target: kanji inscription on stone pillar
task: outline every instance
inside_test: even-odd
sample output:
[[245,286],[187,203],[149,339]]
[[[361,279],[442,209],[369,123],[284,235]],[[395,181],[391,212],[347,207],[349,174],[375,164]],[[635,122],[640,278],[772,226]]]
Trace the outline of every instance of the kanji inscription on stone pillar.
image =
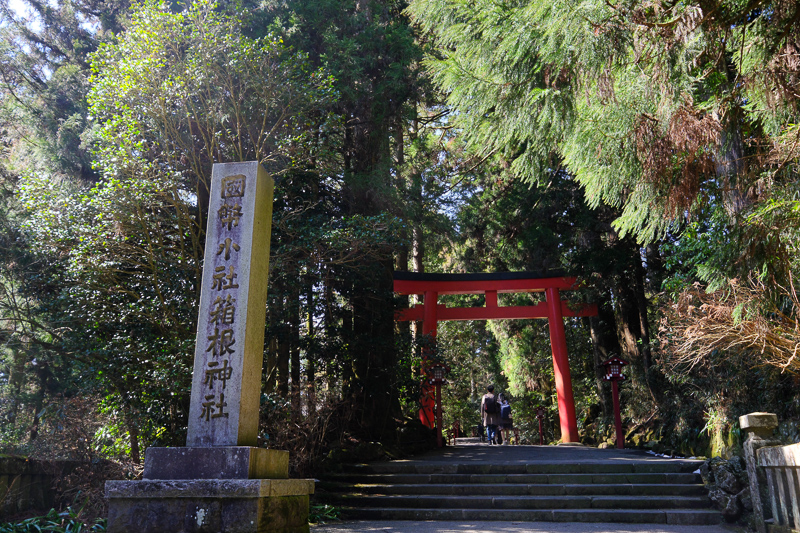
[[188,427],[187,447],[240,446],[256,446],[261,383],[273,194],[274,182],[258,162],[214,164],[212,174],[206,240]]

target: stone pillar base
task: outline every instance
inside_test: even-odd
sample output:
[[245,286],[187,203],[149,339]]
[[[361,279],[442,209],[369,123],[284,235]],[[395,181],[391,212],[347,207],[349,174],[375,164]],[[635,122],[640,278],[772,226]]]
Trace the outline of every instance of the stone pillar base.
[[236,479],[206,480],[173,480],[107,481],[106,496],[109,502],[107,533],[308,533],[309,496],[314,490],[314,481],[303,479]]
[[230,446],[232,447],[177,447],[163,448],[151,447],[146,450],[143,478],[149,480],[227,479],[284,479],[289,477],[289,451],[249,447]]

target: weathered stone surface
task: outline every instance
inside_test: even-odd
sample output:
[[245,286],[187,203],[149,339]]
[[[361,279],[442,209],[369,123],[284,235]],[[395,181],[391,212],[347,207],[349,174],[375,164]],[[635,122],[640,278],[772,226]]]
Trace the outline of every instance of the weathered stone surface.
[[110,501],[117,499],[182,498],[254,498],[267,497],[275,495],[287,496],[312,494],[314,490],[314,481],[310,479],[260,479],[238,480],[155,480],[129,481],[115,480],[106,482],[106,498]]
[[757,457],[759,466],[800,466],[800,444],[794,444],[794,445],[774,447],[766,447],[762,448],[757,451]]
[[106,496],[109,500],[108,533],[114,533],[268,533],[308,533],[308,495],[313,492],[313,480],[284,480],[178,480],[110,481],[106,483]]
[[692,511],[672,510],[665,511],[666,517],[666,523],[672,525],[695,526],[705,526],[721,523],[720,515],[716,512],[697,510]]
[[45,461],[16,456],[0,455],[0,516],[25,511],[31,509],[48,509],[52,507],[55,496],[53,485],[54,480],[67,475],[79,466],[87,464],[76,461]]
[[730,466],[726,464],[721,464],[716,470],[714,476],[718,487],[729,494],[737,494],[742,490],[742,485],[736,474],[732,470]]
[[242,499],[180,499],[120,500],[110,505],[107,532],[113,533],[308,533],[308,495],[276,498]]
[[737,455],[730,458],[728,462],[734,469],[737,474],[741,472],[742,473],[746,474],[746,463],[743,457]]
[[742,508],[736,495],[730,494],[720,489],[714,489],[709,492],[709,497],[714,504],[722,513],[726,520],[731,521],[735,521],[741,514]]
[[288,467],[289,455],[288,451],[249,447],[223,447],[203,448],[178,447],[174,448],[148,448],[145,457],[144,479],[180,480],[185,479],[283,479],[288,478]]
[[699,469],[702,480],[705,485],[710,485],[714,483],[714,475],[712,470],[710,466],[710,462],[704,462]]
[[753,511],[753,505],[749,487],[745,487],[741,492],[736,495],[742,506],[746,511],[751,512]]
[[270,242],[273,182],[258,162],[217,164],[213,166],[207,231],[191,397],[188,424],[187,447],[234,446],[256,446],[257,439]]
[[759,533],[766,533],[766,525],[764,519],[764,512],[760,488],[756,454],[762,448],[779,444],[778,441],[767,439],[778,425],[776,415],[769,413],[753,413],[740,417],[741,428],[748,432],[748,437],[743,444],[744,455],[749,483],[750,492],[756,528]]
[[744,415],[739,417],[740,426],[743,431],[750,432],[763,438],[769,437],[778,426],[778,422],[777,415],[771,413],[759,412]]

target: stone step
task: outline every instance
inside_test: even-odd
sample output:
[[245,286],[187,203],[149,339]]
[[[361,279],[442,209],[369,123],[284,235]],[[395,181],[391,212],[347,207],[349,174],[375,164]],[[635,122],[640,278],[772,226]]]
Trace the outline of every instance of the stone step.
[[[329,475],[317,484],[317,498],[340,507],[347,518],[394,520],[480,520],[643,523],[697,525],[717,524],[723,520],[721,514],[711,509],[707,492],[697,471],[703,461],[634,457],[627,455],[607,455],[611,460],[587,460],[587,456],[601,456],[581,450],[575,462],[570,462],[572,451],[527,449],[525,454],[514,452],[505,454],[505,461],[491,462],[495,449],[476,448],[471,454],[480,462],[448,462],[446,456],[432,461],[399,461],[346,467],[342,473]],[[564,457],[563,461],[547,460],[546,452],[551,457]]]
[[567,522],[641,523],[667,524],[697,526],[719,524],[722,520],[721,514],[715,511],[696,509],[655,509],[651,510],[601,509],[411,509],[389,508],[341,508],[343,517],[351,519],[384,520],[447,520],[451,521],[470,520],[501,521],[542,521]]
[[628,496],[634,495],[651,496],[700,496],[707,495],[706,489],[700,484],[573,484],[473,484],[370,484],[366,483],[350,484],[321,481],[316,484],[317,492],[342,493],[381,494],[460,495],[467,494],[522,495],[545,496],[569,495]]
[[329,499],[330,503],[345,507],[376,508],[433,509],[518,509],[522,510],[533,509],[600,509],[631,510],[700,509],[708,508],[709,500],[707,496],[565,496],[449,496],[414,495],[371,496],[357,495],[342,495]]
[[691,484],[700,482],[700,474],[690,473],[664,473],[650,472],[648,473],[547,473],[531,474],[523,473],[487,474],[354,474],[351,473],[326,475],[326,480],[348,483],[369,484],[510,484],[518,483],[523,484]]
[[493,475],[508,474],[629,474],[637,473],[642,474],[653,473],[660,474],[693,473],[704,463],[698,460],[652,460],[626,463],[618,462],[546,463],[460,464],[438,463],[418,463],[398,461],[393,462],[344,466],[345,473],[362,475],[377,474],[425,474],[429,475],[442,474],[454,475],[475,474]]

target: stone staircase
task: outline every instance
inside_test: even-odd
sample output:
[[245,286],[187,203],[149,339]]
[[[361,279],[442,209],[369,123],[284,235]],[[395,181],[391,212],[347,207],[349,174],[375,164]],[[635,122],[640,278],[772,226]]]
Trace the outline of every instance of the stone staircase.
[[344,472],[327,476],[318,482],[316,500],[338,506],[345,518],[389,520],[477,520],[633,523],[651,523],[685,525],[710,525],[722,522],[721,514],[711,509],[707,493],[696,471],[703,462],[695,460],[653,460],[645,456],[628,460],[553,462],[486,460],[463,462],[399,461],[347,467]]

